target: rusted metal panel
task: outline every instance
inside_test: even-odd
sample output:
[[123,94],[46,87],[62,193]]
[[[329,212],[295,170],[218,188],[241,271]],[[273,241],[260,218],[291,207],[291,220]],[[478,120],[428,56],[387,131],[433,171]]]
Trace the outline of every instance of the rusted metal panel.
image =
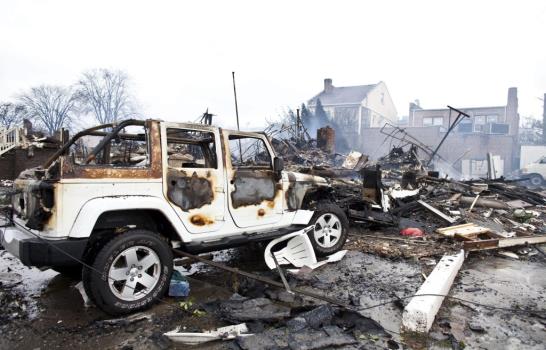
[[203,226],[210,225],[214,224],[214,220],[211,218],[205,215],[201,214],[195,214],[190,217],[190,222],[192,225],[199,226]]
[[250,205],[258,205],[264,201],[274,202],[278,190],[273,171],[267,170],[236,170],[232,182],[235,189],[231,192],[232,203],[234,208],[237,208]]
[[[168,188],[167,193],[169,200],[186,212],[191,209],[196,209],[212,203],[214,199],[214,192],[209,173],[209,178],[199,177],[195,171],[190,177],[184,170],[180,170],[168,169],[167,184]],[[198,219],[196,217],[195,222],[207,222],[206,220]],[[194,221],[193,217],[189,219],[194,225]]]
[[151,178],[162,178],[162,152],[160,130],[160,126],[158,121],[149,120],[147,125],[149,130],[150,140],[150,156]]

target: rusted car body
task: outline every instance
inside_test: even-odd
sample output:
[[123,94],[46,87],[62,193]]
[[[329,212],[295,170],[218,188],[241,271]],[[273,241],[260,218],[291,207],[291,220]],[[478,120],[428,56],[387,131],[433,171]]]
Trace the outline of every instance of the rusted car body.
[[318,198],[328,195],[329,187],[322,177],[283,171],[282,161],[276,156],[266,134],[227,130],[207,125],[165,122],[156,120],[128,120],[115,125],[101,125],[78,133],[41,168],[24,172],[14,183],[17,194],[13,196],[13,227],[7,229],[0,239],[0,243],[27,265],[42,266],[66,265],[74,262],[51,247],[56,246],[75,257],[83,259],[95,236],[107,231],[138,227],[148,228],[165,235],[173,245],[185,247],[188,251],[207,251],[255,240],[271,239],[298,225],[306,225],[312,217],[311,203]]

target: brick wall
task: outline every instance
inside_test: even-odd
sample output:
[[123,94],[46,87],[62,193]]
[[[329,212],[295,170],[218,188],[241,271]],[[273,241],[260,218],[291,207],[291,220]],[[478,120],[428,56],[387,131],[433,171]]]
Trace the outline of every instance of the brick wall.
[[14,180],[23,170],[39,166],[45,163],[45,161],[57,151],[57,148],[49,148],[45,147],[43,148],[36,148],[31,152],[28,150],[19,148],[11,151],[5,154],[0,157],[0,179],[7,179]]
[[[452,133],[447,138],[438,153],[450,163],[454,163],[454,168],[461,172],[461,159],[481,159],[485,160],[488,152],[496,155],[500,155],[504,161],[504,174],[507,174],[519,167],[519,150],[515,136],[505,135],[471,134]],[[382,156],[386,155],[393,146],[399,146],[401,142],[388,137],[380,132],[379,128],[364,129],[361,136],[353,141],[352,148],[370,156],[371,159],[377,159]],[[411,135],[433,149],[437,146],[445,134],[441,132],[439,127],[409,127],[404,129]],[[386,129],[387,132],[392,132],[392,129]]]

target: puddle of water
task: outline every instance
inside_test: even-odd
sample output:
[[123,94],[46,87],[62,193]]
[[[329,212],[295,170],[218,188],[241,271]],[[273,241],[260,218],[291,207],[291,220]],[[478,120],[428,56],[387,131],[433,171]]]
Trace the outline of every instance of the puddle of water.
[[[528,309],[545,309],[546,283],[546,277],[544,273],[544,264],[496,257],[488,257],[484,259],[470,257],[463,266],[451,291],[453,296],[489,305],[507,308]],[[544,324],[537,317],[508,311],[487,309],[478,305],[468,304],[447,300],[435,319],[446,319],[450,326],[450,331],[456,339],[464,342],[468,348],[495,349],[543,349],[546,342],[546,330]],[[484,332],[473,331],[468,327],[471,322],[484,327]],[[436,321],[432,331],[441,332]],[[440,347],[430,347],[435,349]]]

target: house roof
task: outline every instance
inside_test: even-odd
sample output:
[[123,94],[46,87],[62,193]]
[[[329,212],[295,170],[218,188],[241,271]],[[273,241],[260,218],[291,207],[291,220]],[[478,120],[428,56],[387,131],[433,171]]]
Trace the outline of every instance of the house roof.
[[361,103],[371,90],[377,86],[377,84],[371,84],[369,85],[350,86],[344,87],[332,87],[332,90],[327,92],[323,91],[309,100],[309,105],[315,105],[320,98],[322,105],[345,104],[357,104]]

